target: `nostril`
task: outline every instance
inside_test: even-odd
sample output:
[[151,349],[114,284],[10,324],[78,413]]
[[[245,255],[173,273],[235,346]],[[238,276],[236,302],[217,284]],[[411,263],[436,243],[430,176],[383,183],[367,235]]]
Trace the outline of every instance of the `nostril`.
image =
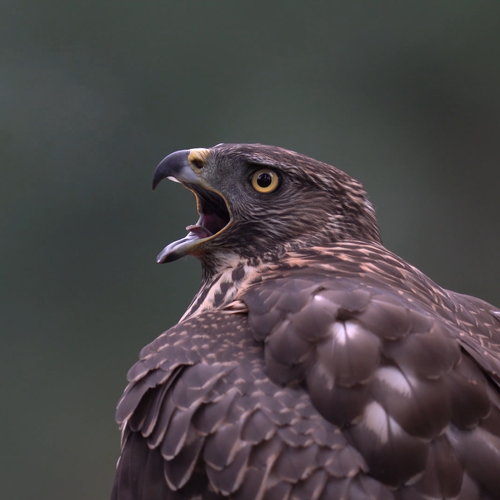
[[202,148],[192,148],[189,153],[188,160],[195,169],[200,170],[204,168],[205,164],[210,152],[208,149]]
[[204,162],[200,159],[198,159],[194,158],[196,159],[191,159],[191,163],[198,169],[201,170],[204,166]]

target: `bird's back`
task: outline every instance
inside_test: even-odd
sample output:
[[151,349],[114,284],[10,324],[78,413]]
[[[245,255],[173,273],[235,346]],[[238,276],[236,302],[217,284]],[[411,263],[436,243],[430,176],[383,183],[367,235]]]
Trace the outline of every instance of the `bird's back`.
[[214,276],[218,289],[232,292],[213,300],[199,300],[184,320],[143,349],[138,363],[129,372],[130,383],[118,407],[117,418],[124,426],[124,447],[113,490],[113,500],[213,498],[272,499],[404,499],[451,498],[481,500],[500,498],[500,392],[498,388],[500,325],[496,309],[482,301],[443,290],[424,275],[376,243],[353,241],[292,252],[275,261],[233,269],[224,279]]

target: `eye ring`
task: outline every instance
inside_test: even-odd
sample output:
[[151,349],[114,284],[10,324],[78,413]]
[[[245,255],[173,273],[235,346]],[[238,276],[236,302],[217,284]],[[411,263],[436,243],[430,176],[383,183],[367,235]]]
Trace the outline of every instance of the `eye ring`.
[[267,168],[263,168],[258,170],[251,175],[251,185],[257,192],[262,193],[270,193],[275,191],[279,187],[279,183],[280,179],[277,173],[272,170]]

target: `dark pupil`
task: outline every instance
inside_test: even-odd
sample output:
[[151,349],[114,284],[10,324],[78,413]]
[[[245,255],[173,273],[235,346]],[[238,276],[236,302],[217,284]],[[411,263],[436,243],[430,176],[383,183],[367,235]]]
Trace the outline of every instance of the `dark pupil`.
[[266,173],[260,173],[257,178],[257,183],[260,187],[265,188],[269,186],[272,182],[272,178],[270,174]]

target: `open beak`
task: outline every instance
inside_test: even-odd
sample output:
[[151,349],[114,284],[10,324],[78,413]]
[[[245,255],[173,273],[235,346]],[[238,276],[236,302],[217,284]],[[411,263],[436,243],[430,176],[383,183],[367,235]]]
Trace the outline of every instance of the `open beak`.
[[230,209],[224,197],[210,186],[201,176],[204,165],[209,153],[208,149],[183,150],[172,153],[162,160],[155,170],[153,177],[153,191],[164,177],[182,184],[194,193],[197,201],[197,209],[200,216],[196,224],[187,227],[187,236],[171,243],[160,252],[157,258],[157,263],[171,262],[187,255],[199,253],[200,245],[214,238],[229,226],[232,221]]

